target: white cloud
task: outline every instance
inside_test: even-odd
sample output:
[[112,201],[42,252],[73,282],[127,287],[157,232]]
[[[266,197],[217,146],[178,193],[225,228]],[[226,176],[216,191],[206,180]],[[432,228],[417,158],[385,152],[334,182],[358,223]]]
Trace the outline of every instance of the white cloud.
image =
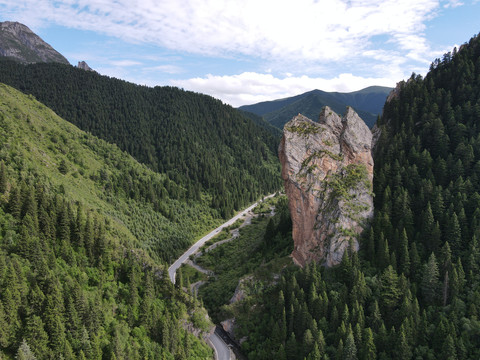
[[183,72],[185,70],[178,66],[169,64],[164,64],[166,65],[159,65],[151,67],[144,68],[144,70],[150,72],[150,71],[171,74],[179,74]]
[[[252,72],[230,69],[239,75],[220,76],[203,74],[212,71],[210,67],[199,77],[182,80],[171,80],[169,84],[212,95],[235,106],[294,95],[314,89],[329,91],[353,91],[371,85],[394,86],[396,82],[409,76],[412,71],[424,72],[432,60],[442,54],[443,49],[432,49],[425,35],[427,21],[439,15],[445,8],[463,5],[461,0],[225,0],[24,0],[0,0],[0,10],[3,16],[9,16],[35,29],[52,23],[78,29],[89,30],[113,36],[132,43],[151,44],[173,50],[172,54],[198,54],[207,56],[228,59],[247,59],[252,62],[263,61]],[[157,76],[163,75],[161,83],[167,83],[165,74],[195,73],[185,63],[172,57],[147,60],[144,53],[123,56],[107,54],[96,70],[101,73],[148,85],[155,85]]]
[[306,76],[277,78],[270,74],[262,74],[251,72],[246,72],[238,75],[228,76],[217,76],[209,75],[204,78],[194,78],[186,80],[177,80],[171,81],[171,84],[189,90],[208,94],[236,107],[243,105],[293,96],[312,90],[317,89],[328,91],[350,92],[374,85],[388,86],[393,87],[399,78],[366,78],[357,76],[347,73],[341,74],[333,78],[329,79],[319,77],[315,78]]
[[[301,61],[337,61],[347,57],[356,57],[369,48],[371,37],[384,34],[401,49],[411,51],[417,56],[422,56],[421,48],[429,50],[423,34],[425,20],[439,8],[439,0],[295,0],[253,0],[231,1],[205,0],[101,0],[71,0],[62,2],[51,0],[0,0],[6,13],[15,13],[17,18],[35,27],[45,22],[55,22],[64,26],[97,31],[134,42],[147,42],[182,51],[211,55],[240,54],[268,59],[276,58]],[[447,6],[457,6],[461,4],[458,0],[449,0]]]
[[[445,2],[447,3],[443,5],[445,9],[446,8],[455,8],[464,5],[464,3],[462,1],[458,0],[448,0]],[[474,2],[476,2],[475,0]]]
[[118,67],[129,67],[139,65],[143,64],[142,63],[138,61],[132,60],[114,60],[110,61],[111,65]]

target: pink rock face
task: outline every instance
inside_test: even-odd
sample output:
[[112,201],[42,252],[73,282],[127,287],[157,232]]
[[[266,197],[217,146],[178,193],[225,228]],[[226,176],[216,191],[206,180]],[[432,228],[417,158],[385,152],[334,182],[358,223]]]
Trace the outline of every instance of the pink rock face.
[[361,119],[350,106],[342,119],[327,106],[320,115],[319,121],[315,122],[300,114],[285,125],[283,135],[279,149],[279,156],[282,166],[282,172],[293,225],[294,250],[292,254],[293,260],[302,267],[313,260],[330,266],[340,263],[345,250],[350,244],[358,251],[357,236],[362,232],[366,222],[373,214],[373,197],[372,193],[373,161],[371,154],[372,133]]

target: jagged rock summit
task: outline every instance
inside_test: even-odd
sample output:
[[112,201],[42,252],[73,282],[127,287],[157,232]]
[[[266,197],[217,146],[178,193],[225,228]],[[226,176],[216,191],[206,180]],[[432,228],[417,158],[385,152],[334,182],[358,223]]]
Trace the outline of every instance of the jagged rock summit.
[[77,67],[80,69],[87,71],[95,71],[84,61],[79,61]]
[[26,26],[17,22],[4,21],[6,22],[0,22],[0,55],[24,63],[52,62],[56,62],[64,64],[69,64],[68,60],[54,49]]
[[302,267],[313,260],[329,266],[339,264],[345,251],[351,243],[354,250],[358,250],[357,236],[363,231],[368,219],[373,216],[373,202],[372,185],[374,164],[371,153],[372,134],[367,126],[351,107],[347,107],[346,113],[342,118],[326,106],[320,114],[319,121],[315,122],[300,114],[296,116],[285,125],[279,149],[279,156],[282,166],[282,176],[289,201],[289,206],[293,224],[294,249],[292,253],[293,260]]

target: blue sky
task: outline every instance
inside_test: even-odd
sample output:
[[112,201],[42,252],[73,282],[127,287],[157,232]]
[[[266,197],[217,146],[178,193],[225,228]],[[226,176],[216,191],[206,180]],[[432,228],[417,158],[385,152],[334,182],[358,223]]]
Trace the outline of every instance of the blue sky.
[[480,31],[480,0],[467,1],[457,0],[218,0],[70,0],[62,1],[40,0],[0,0],[0,21],[18,21],[29,27],[62,54],[74,65],[83,59],[99,73],[150,86],[171,85],[211,95],[235,106],[296,95],[313,89],[347,92],[373,85],[395,86],[396,82],[409,77],[412,72],[425,74],[434,59],[467,41]]

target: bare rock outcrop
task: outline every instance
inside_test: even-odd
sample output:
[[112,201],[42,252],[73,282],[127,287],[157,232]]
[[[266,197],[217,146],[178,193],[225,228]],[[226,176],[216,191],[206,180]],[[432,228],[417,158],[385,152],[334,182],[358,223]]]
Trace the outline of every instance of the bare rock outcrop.
[[84,61],[79,61],[77,67],[80,69],[87,71],[95,71]]
[[393,100],[394,99],[398,99],[402,88],[406,85],[406,82],[403,80],[396,84],[396,87],[393,89],[392,90],[387,97],[386,102],[389,102]]
[[68,65],[69,63],[67,59],[45,42],[37,35],[31,31],[28,27],[20,23],[16,22],[4,21],[6,22],[0,22],[0,56],[5,56],[20,62],[25,63],[52,62],[56,62]]
[[339,264],[345,251],[351,243],[354,249],[358,250],[357,236],[362,232],[367,220],[373,216],[373,196],[372,191],[373,169],[373,161],[371,153],[372,136],[371,131],[351,107],[347,107],[346,113],[342,118],[326,106],[320,114],[319,121],[315,122],[300,114],[285,125],[279,151],[283,177],[293,224],[294,249],[292,253],[293,260],[301,266],[313,261],[321,262],[328,266]]

